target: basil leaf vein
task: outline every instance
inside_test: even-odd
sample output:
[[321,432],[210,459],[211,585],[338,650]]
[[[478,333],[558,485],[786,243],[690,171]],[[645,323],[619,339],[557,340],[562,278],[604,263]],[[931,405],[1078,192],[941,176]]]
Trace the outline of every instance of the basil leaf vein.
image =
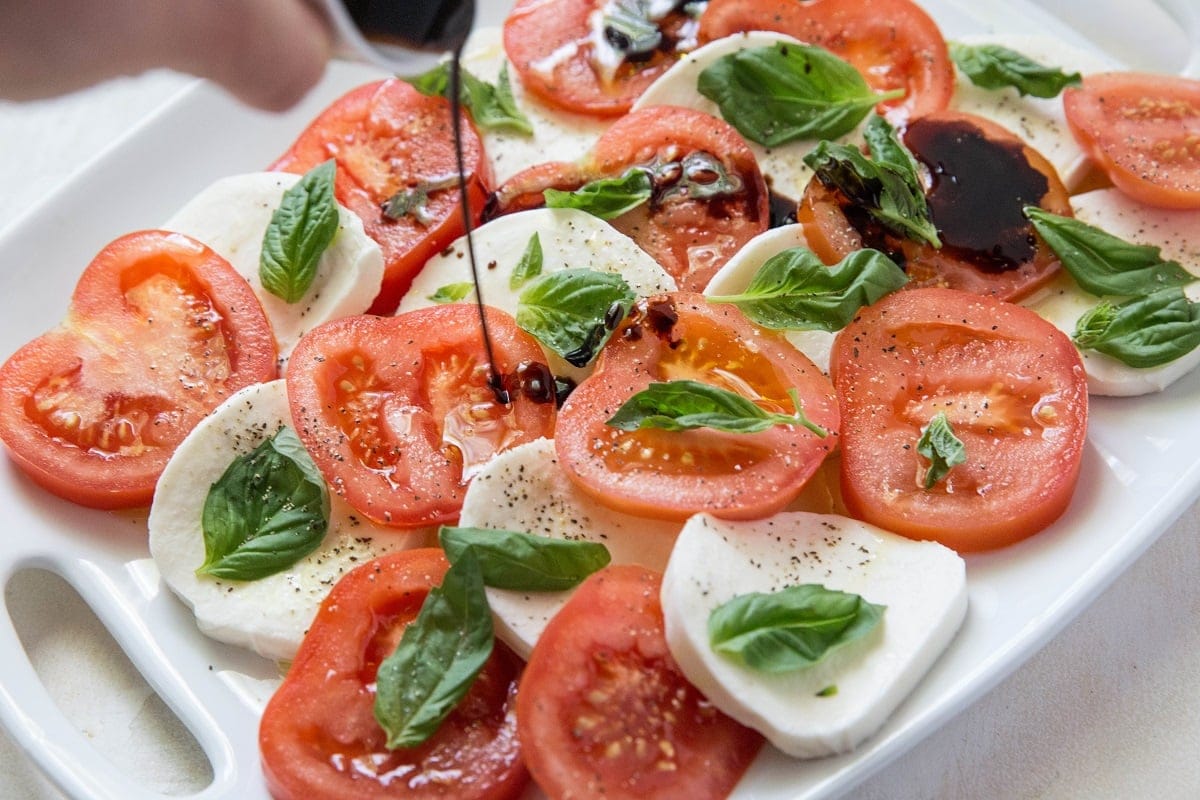
[[546,189],[543,194],[547,208],[571,208],[585,211],[603,220],[611,220],[649,201],[653,192],[653,183],[645,170],[635,167],[614,178],[603,178],[592,181],[573,191]]
[[629,432],[642,428],[655,428],[671,431],[681,431],[704,427],[731,433],[757,433],[778,425],[801,425],[822,438],[829,434],[825,429],[809,420],[802,410],[798,393],[793,389],[788,390],[795,409],[795,414],[770,413],[740,394],[712,385],[690,380],[676,380],[652,383],[626,400],[605,424]]
[[[620,275],[583,268],[571,268],[543,274],[531,281],[519,295],[515,319],[518,325],[573,366],[582,367],[591,362],[612,333],[608,321],[625,317],[637,296]],[[613,309],[619,308],[619,316]]]
[[1083,315],[1077,322],[1073,339],[1078,348],[1096,350],[1135,368],[1155,367],[1173,361],[1200,346],[1200,304],[1191,302],[1180,287],[1169,287],[1117,304],[1103,302]]
[[949,41],[948,46],[951,58],[975,85],[985,89],[994,90],[1009,87],[1015,88],[1021,96],[1030,95],[1041,98],[1056,98],[1066,87],[1079,85],[1083,82],[1080,73],[1065,73],[1059,68],[1043,65],[1012,49],[994,44],[970,45]]
[[946,414],[938,411],[923,429],[917,443],[917,453],[930,461],[923,482],[924,489],[928,490],[944,479],[951,469],[966,462],[966,452],[964,443],[956,436]]
[[339,213],[334,195],[335,161],[331,159],[312,169],[285,192],[264,233],[259,268],[260,282],[267,291],[290,303],[298,303],[312,285],[320,258],[333,241],[339,229]]
[[515,531],[443,526],[438,536],[449,561],[456,564],[468,548],[473,550],[480,563],[485,586],[520,591],[556,592],[573,588],[591,574],[609,564],[612,558],[607,548],[598,542],[555,539]]

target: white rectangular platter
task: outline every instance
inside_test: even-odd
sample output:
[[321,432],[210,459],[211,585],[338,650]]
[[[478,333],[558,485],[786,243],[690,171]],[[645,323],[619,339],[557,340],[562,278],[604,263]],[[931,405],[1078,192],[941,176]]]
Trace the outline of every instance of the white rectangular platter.
[[[1079,490],[1067,515],[1049,530],[1025,543],[967,560],[971,610],[953,645],[879,734],[848,756],[802,763],[767,750],[747,775],[736,795],[747,799],[837,797],[906,750],[995,685],[1056,633],[1200,495],[1200,426],[1193,411],[1200,398],[1200,376],[1192,375],[1159,395],[1134,400],[1096,399]],[[186,609],[162,585],[146,552],[144,514],[105,514],[67,505],[31,485],[7,460],[0,460],[0,507],[6,511],[6,532],[0,536],[0,583],[28,568],[42,568],[63,576],[90,605],[148,681],[190,729],[212,764],[213,781],[193,798],[268,798],[257,766],[257,716],[278,670],[274,664],[210,641],[197,632]],[[316,93],[284,116],[251,112],[202,83],[183,92],[0,237],[0,354],[6,355],[60,319],[80,270],[104,244],[126,231],[155,226],[214,178],[259,169],[278,155],[317,112],[346,89],[380,75],[371,68],[336,64]],[[124,776],[60,713],[30,665],[6,612],[0,620],[0,719],[69,798],[138,800],[163,797]],[[996,31],[1050,33],[1084,46],[1087,41],[1026,0],[926,0],[947,37]],[[494,23],[503,17],[508,0],[484,0],[480,21]],[[1095,8],[1083,3],[1045,0],[1050,7]]]

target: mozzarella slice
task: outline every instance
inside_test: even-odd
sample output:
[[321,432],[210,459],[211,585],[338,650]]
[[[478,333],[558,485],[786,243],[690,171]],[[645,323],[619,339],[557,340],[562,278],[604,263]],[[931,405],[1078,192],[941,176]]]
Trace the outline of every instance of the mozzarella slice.
[[[939,543],[912,541],[844,517],[801,513],[783,513],[770,518],[747,522],[726,522],[701,514],[690,519],[680,534],[666,570],[661,595],[668,645],[684,673],[720,711],[759,731],[780,750],[795,757],[812,758],[847,752],[876,731],[945,649],[964,619],[967,603],[964,561]],[[870,602],[887,606],[880,625],[863,638],[843,646],[807,669],[779,674],[758,673],[712,650],[706,628],[711,611],[740,594],[774,591],[806,582],[829,588],[858,594]]]
[[[793,247],[809,247],[801,225],[791,224],[768,230],[750,240],[715,274],[703,291],[706,296],[734,295],[743,292],[763,264],[773,256]],[[820,330],[782,331],[788,341],[812,360],[816,366],[828,375],[831,349],[835,334]]]
[[[780,42],[798,44],[799,40],[780,33],[756,31],[741,33],[708,43],[689,53],[652,83],[634,104],[633,110],[659,105],[683,106],[721,118],[722,114],[717,104],[700,94],[697,87],[700,73],[722,57],[746,49],[768,47]],[[798,202],[813,173],[803,161],[803,157],[817,144],[817,140],[800,140],[769,148],[754,142],[747,141],[772,191]],[[857,139],[853,131],[835,141],[847,142]]]
[[[628,237],[595,216],[575,209],[535,209],[503,216],[480,227],[472,233],[472,243],[480,269],[479,286],[485,303],[515,315],[522,289],[510,287],[510,277],[534,233],[538,235],[543,254],[542,274],[569,268],[587,268],[601,272],[620,274],[634,291],[641,296],[676,290],[676,283],[664,269]],[[465,236],[426,264],[399,305],[398,314],[435,304],[430,298],[444,285],[472,281]],[[578,380],[587,375],[590,369],[571,366],[547,350],[547,363],[556,375],[566,375]],[[473,292],[464,301],[474,302]]]
[[[555,109],[545,104],[524,89],[515,70],[510,64],[507,70],[515,104],[529,119],[533,129],[532,135],[506,130],[479,130],[498,185],[526,168],[550,161],[578,161],[588,153],[595,141],[608,127],[610,121]],[[500,27],[484,27],[473,32],[464,49],[463,65],[471,74],[494,85],[498,80],[501,69],[507,62]]]
[[[1060,97],[1050,98],[1022,97],[1014,87],[992,90],[977,87],[960,69],[950,108],[978,115],[998,123],[1024,139],[1053,165],[1069,191],[1076,191],[1090,171],[1090,164],[1068,128]],[[1119,67],[1115,62],[1098,54],[1068,45],[1058,39],[1042,35],[993,35],[961,36],[957,41],[968,45],[996,44],[1016,51],[1044,65],[1059,67],[1066,73],[1077,72],[1086,74],[1111,70]]]
[[[542,439],[500,453],[474,479],[467,491],[460,519],[461,526],[519,531],[552,538],[601,542],[608,547],[614,564],[639,564],[660,572],[666,564],[680,523],[636,517],[607,508],[580,491],[559,467],[552,440]],[[571,592],[531,593],[487,588],[498,637],[526,659],[548,621],[568,598]]]
[[163,225],[165,229],[186,234],[204,243],[229,261],[249,283],[259,298],[273,327],[281,359],[284,364],[295,344],[305,332],[326,321],[366,311],[379,291],[384,269],[382,253],[378,245],[364,233],[361,219],[339,205],[339,229],[332,243],[320,258],[312,285],[297,303],[289,303],[264,289],[258,275],[264,234],[286,190],[299,181],[300,176],[279,172],[265,172],[232,176],[219,180],[198,194]]
[[193,610],[200,631],[220,641],[248,648],[270,659],[292,659],[324,596],[344,573],[381,554],[430,544],[433,530],[400,531],[379,526],[361,517],[332,492],[329,529],[319,549],[286,570],[255,581],[238,581],[199,576],[194,572],[206,559],[201,520],[208,487],[218,480],[235,457],[249,452],[284,425],[292,425],[283,379],[249,387],[233,395],[188,435],[173,455],[158,482],[148,521],[150,552],[164,581]]
[[[1200,275],[1200,212],[1167,210],[1148,207],[1131,200],[1115,189],[1103,189],[1076,196],[1071,201],[1078,218],[1115,236],[1135,243],[1160,247],[1163,259],[1176,261],[1194,274]],[[1089,393],[1108,396],[1134,396],[1161,391],[1200,364],[1200,347],[1173,361],[1152,368],[1137,368],[1126,365],[1114,358],[1091,350],[1081,351],[1088,382]],[[1073,334],[1079,318],[1101,300],[1083,290],[1068,275],[1064,274],[1024,303],[1069,335]],[[1192,301],[1200,301],[1200,285],[1193,284],[1185,290]]]

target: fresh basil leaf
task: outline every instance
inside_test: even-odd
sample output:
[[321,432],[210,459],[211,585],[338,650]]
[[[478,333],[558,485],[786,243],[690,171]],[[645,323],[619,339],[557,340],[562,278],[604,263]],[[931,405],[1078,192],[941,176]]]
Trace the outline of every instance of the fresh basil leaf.
[[766,430],[776,425],[801,425],[822,438],[829,433],[808,419],[803,412],[798,395],[794,389],[789,391],[796,412],[792,415],[768,412],[744,396],[719,387],[691,380],[676,380],[652,383],[626,400],[606,424],[628,432],[642,428],[656,428],[671,431],[680,431],[704,427],[734,433],[753,433]]
[[652,18],[650,3],[645,0],[618,0],[605,5],[602,20],[604,39],[616,50],[626,56],[643,56],[653,53],[660,45],[663,39],[661,30]]
[[318,262],[337,234],[339,227],[339,213],[334,195],[335,161],[331,159],[308,171],[301,180],[285,192],[264,233],[259,268],[260,282],[267,291],[290,303],[297,303],[310,288],[316,275]]
[[438,536],[449,561],[455,564],[468,548],[474,551],[481,565],[484,583],[490,587],[520,591],[554,592],[572,589],[594,572],[609,564],[612,558],[603,543],[555,539],[515,531],[443,526]]
[[326,483],[292,429],[283,427],[252,451],[233,460],[218,480],[210,487],[203,506],[201,521],[206,556],[196,574],[234,580],[256,580],[285,570],[315,550],[324,538],[329,524],[330,500]]
[[822,141],[804,157],[805,163],[814,170],[817,179],[827,186],[840,191],[853,203],[890,231],[900,236],[940,247],[941,243],[919,180],[916,175],[904,173],[892,161],[878,162],[868,159],[858,148],[829,141]]
[[[620,275],[600,272],[584,268],[572,268],[544,274],[530,282],[519,296],[515,319],[519,326],[569,363],[578,367],[584,367],[593,360],[613,331],[606,322],[611,318],[623,319],[636,299],[636,295]],[[619,317],[611,312],[614,306],[620,306]]]
[[944,479],[952,468],[966,462],[966,452],[964,443],[956,436],[946,414],[938,411],[923,429],[917,443],[917,453],[929,460],[930,464],[926,471],[923,483],[924,489],[928,490]]
[[835,649],[867,635],[881,621],[885,606],[867,602],[859,595],[825,588],[817,584],[801,584],[771,593],[753,593],[737,596],[713,610],[708,621],[710,644],[714,649],[755,670],[770,673],[781,673],[806,668],[818,662]]
[[735,304],[747,317],[761,326],[778,330],[821,330],[833,332],[845,327],[862,307],[873,303],[906,284],[909,277],[891,259],[879,251],[868,249],[853,252],[833,267],[828,267],[811,251],[802,247],[795,247],[776,254],[763,263],[743,292],[735,295],[710,296],[710,302]]
[[430,193],[456,188],[459,181],[457,174],[439,179],[423,182],[415,186],[402,188],[381,204],[381,212],[386,218],[397,221],[410,216],[423,226],[428,226],[436,221],[435,217],[429,212],[428,205]]
[[1030,95],[1041,98],[1056,98],[1066,87],[1079,85],[1083,82],[1079,73],[1064,73],[1061,69],[1043,65],[1012,49],[995,44],[967,45],[949,41],[948,46],[951,58],[976,86],[991,90],[1013,87],[1023,96]]
[[387,748],[392,749],[417,746],[429,739],[465,695],[490,656],[493,646],[493,626],[484,586],[481,567],[473,552],[468,551],[446,572],[442,583],[428,594],[417,617],[405,630],[395,651],[382,662],[377,670],[374,717],[387,734]]
[[830,697],[838,695],[838,688],[836,684],[831,684],[816,692],[816,697]]
[[[534,131],[528,118],[518,107],[512,94],[506,63],[502,68],[496,86],[484,81],[463,68],[460,73],[460,101],[470,112],[473,120],[477,126],[490,130],[506,129],[529,135]],[[450,62],[443,62],[419,76],[403,79],[425,96],[449,98],[450,90],[451,67]]]
[[544,190],[545,205],[549,208],[571,208],[585,211],[604,220],[611,220],[647,202],[652,197],[653,187],[650,177],[644,169],[631,168],[619,177],[594,180],[571,192],[549,189]]
[[768,147],[773,147],[800,139],[832,139],[853,130],[877,103],[903,96],[903,90],[876,95],[853,66],[816,45],[780,43],[773,46],[746,49],[721,57],[700,73],[697,88],[702,95],[717,104],[723,117],[748,139]]
[[1181,288],[1171,287],[1146,294],[1116,305],[1105,302],[1087,312],[1078,320],[1073,338],[1078,348],[1096,350],[1135,368],[1148,368],[1171,362],[1200,346],[1200,305],[1189,301]]
[[509,285],[510,289],[516,291],[530,280],[540,275],[543,268],[544,257],[539,235],[536,231],[530,238],[520,259],[514,268],[510,276]]
[[870,160],[877,164],[886,165],[896,170],[923,200],[924,194],[920,188],[922,184],[920,167],[912,153],[900,138],[895,128],[882,115],[871,115],[862,133],[870,155]]
[[466,298],[474,289],[474,283],[469,282],[458,282],[444,285],[437,288],[433,294],[427,296],[427,299],[435,303],[442,304],[458,302]]
[[1059,258],[1064,268],[1085,291],[1098,296],[1114,295],[1121,296],[1143,295],[1162,288],[1186,286],[1197,279],[1176,262],[1162,260],[1160,248],[1130,243],[1077,219],[1057,215],[1035,206],[1029,206],[1023,210],[1038,234]]

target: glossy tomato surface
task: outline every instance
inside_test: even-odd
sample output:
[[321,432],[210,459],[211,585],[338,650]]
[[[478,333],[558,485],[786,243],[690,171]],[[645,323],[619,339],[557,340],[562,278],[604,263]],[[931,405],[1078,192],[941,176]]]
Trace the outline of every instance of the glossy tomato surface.
[[728,796],[762,745],[761,736],[719,712],[685,679],[667,648],[660,600],[661,576],[638,566],[615,566],[599,571],[582,583],[543,631],[523,675],[517,701],[518,729],[532,776],[552,800],[599,798],[611,800],[714,800]]
[[[681,519],[702,511],[726,518],[759,518],[779,510],[796,497],[828,453],[836,447],[839,416],[832,384],[810,360],[777,334],[757,328],[732,305],[711,303],[699,294],[673,294],[643,299],[601,352],[594,373],[581,383],[561,409],[555,443],[560,465],[579,486],[607,506],[642,516]],[[795,413],[788,389],[798,391],[804,415],[828,432],[824,438],[799,425],[778,425],[757,433],[728,433],[709,428],[675,431],[650,428],[628,432],[605,424],[625,401],[651,383],[683,379],[702,382],[740,394],[769,412]]]
[[53,493],[79,504],[108,509],[148,505],[159,475],[177,446],[196,424],[227,397],[244,386],[273,379],[277,373],[275,338],[260,303],[246,282],[225,259],[192,238],[163,231],[143,231],[125,235],[106,246],[83,271],[73,294],[67,316],[60,326],[20,348],[0,369],[0,436],[13,459],[29,477]]
[[880,109],[896,124],[948,107],[956,77],[946,44],[937,25],[923,9],[910,0],[745,0],[710,0],[700,20],[700,39],[704,43],[745,31],[773,31],[788,34],[802,41],[821,46],[853,65],[876,92],[904,89],[906,96],[881,104]]
[[[337,163],[335,198],[362,219],[365,232],[381,246],[386,264],[381,291],[369,311],[373,313],[391,313],[425,261],[465,233],[457,182],[447,179],[458,174],[449,102],[440,97],[426,97],[402,80],[392,79],[361,86],[338,99],[309,125],[270,169],[302,174],[331,158]],[[477,222],[491,185],[490,166],[475,128],[464,112],[461,121],[469,204]],[[396,193],[427,188],[427,200],[420,215],[387,216],[383,207]]]
[[[1077,481],[1087,429],[1088,401],[1083,363],[1068,337],[1028,309],[961,291],[931,288],[897,292],[865,310],[837,336],[830,361],[842,413],[841,488],[850,515],[915,539],[935,539],[958,551],[974,551],[1002,546],[1031,535],[1051,524],[1068,506]],[[966,462],[951,468],[944,479],[927,490],[923,485],[930,461],[916,451],[922,430],[938,412],[945,412],[954,433],[965,445]]]
[[1068,123],[1073,134],[1090,158],[1105,172],[1116,187],[1134,199],[1155,206],[1186,209],[1200,208],[1200,80],[1138,73],[1105,73],[1085,76],[1082,87],[1065,90],[1063,101]]
[[266,707],[259,728],[260,755],[269,789],[276,800],[367,800],[389,798],[453,798],[457,800],[497,800],[519,796],[528,779],[516,735],[515,696],[521,661],[499,642],[468,693],[430,739],[418,747],[387,750],[385,733],[373,716],[375,675],[381,662],[394,651],[405,629],[416,617],[430,589],[440,584],[448,565],[439,549],[420,549],[393,554],[362,565],[339,580],[324,601],[283,682]]
[[961,289],[1006,300],[1023,298],[1053,278],[1062,267],[1056,254],[1039,238],[1022,210],[1031,204],[1063,216],[1072,215],[1068,192],[1050,162],[1002,126],[972,114],[947,111],[931,114],[909,124],[903,140],[929,174],[925,192],[942,247],[901,237],[875,222],[838,190],[812,180],[796,212],[812,250],[825,262],[832,265],[862,247],[873,247],[891,255],[909,276],[908,289],[933,286]]
[[[467,303],[424,308],[394,317],[359,316],[339,319],[318,327],[301,339],[288,364],[287,389],[296,431],[332,488],[362,514],[383,524],[409,528],[455,521],[470,479],[495,453],[553,433],[556,411],[554,402],[536,402],[522,393],[514,393],[510,402],[502,403],[488,383],[490,370],[481,332],[478,308]],[[504,312],[488,308],[488,327],[501,379],[512,374],[520,365],[543,362],[541,347]]]

